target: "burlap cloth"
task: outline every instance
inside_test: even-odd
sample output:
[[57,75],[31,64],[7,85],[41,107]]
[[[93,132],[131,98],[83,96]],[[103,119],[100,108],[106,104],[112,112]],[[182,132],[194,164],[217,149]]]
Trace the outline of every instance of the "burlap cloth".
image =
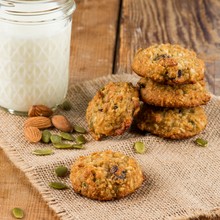
[[[187,219],[207,217],[210,219],[217,219],[220,214],[220,179],[219,175],[220,165],[220,102],[217,97],[213,96],[211,100],[205,108],[208,118],[208,125],[205,130],[197,136],[208,140],[208,147],[198,147],[193,142],[196,137],[190,139],[178,141],[164,140],[158,137],[151,135],[141,135],[130,131],[119,137],[109,138],[99,142],[93,140],[89,134],[87,136],[88,142],[85,150],[54,150],[55,154],[48,156],[35,156],[30,153],[37,148],[45,148],[45,144],[30,144],[24,139],[23,130],[23,124],[26,117],[13,116],[6,112],[0,111],[1,122],[0,125],[0,134],[1,146],[13,163],[22,170],[48,203],[48,204],[63,220],[100,219],[119,220],[126,219],[145,219],[149,220],[164,219]],[[54,173],[54,168],[58,165],[63,164],[70,167],[74,160],[81,155],[86,155],[95,151],[101,151],[105,149],[111,149],[116,151],[120,151],[135,158],[140,164],[144,172],[146,179],[140,189],[133,194],[123,199],[116,201],[104,202],[100,202],[88,199],[76,194],[72,188],[62,191],[51,189],[47,184],[52,181],[61,181],[71,186],[69,178],[59,179]],[[85,120],[85,112],[88,102],[92,98],[96,91],[109,81],[129,81],[135,84],[139,78],[133,75],[125,75],[104,77],[78,85],[72,85],[69,90],[68,98],[72,103],[73,107],[71,111],[65,113],[72,123],[78,124],[87,127]],[[144,142],[147,147],[147,152],[142,155],[135,153],[133,149],[133,143],[138,140]]]

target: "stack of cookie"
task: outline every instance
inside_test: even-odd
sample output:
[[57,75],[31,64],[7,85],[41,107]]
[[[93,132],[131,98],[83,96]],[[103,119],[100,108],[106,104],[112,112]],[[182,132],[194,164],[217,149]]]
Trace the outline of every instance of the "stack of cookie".
[[142,77],[138,83],[141,98],[144,104],[138,115],[137,121],[137,125],[141,130],[148,131],[156,135],[166,138],[179,139],[191,137],[197,134],[203,130],[208,122],[204,111],[201,105],[205,105],[210,100],[210,96],[206,89],[204,78],[204,71],[205,67],[204,62],[200,59],[198,59],[195,52],[188,50],[178,45],[164,44],[159,45],[154,45],[148,48],[139,50],[135,56],[132,64],[132,68],[136,74]]

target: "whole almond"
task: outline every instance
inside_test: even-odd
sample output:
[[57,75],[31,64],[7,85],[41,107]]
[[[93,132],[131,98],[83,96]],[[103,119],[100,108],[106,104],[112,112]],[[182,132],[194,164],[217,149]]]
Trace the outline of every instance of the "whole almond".
[[40,130],[36,127],[29,126],[31,127],[25,127],[24,130],[25,137],[29,142],[34,143],[39,142],[41,139],[42,138],[42,134]]
[[40,129],[48,128],[52,126],[51,120],[48,118],[43,116],[40,116],[36,117],[31,117],[26,120],[24,124],[24,127],[36,127]]
[[54,115],[51,120],[53,125],[55,126],[53,127],[55,127],[61,131],[66,132],[71,132],[73,128],[71,124],[67,118],[65,116],[61,115]]
[[30,117],[41,116],[50,117],[53,113],[53,111],[48,107],[44,105],[34,105],[32,106],[31,106],[28,112],[28,116]]

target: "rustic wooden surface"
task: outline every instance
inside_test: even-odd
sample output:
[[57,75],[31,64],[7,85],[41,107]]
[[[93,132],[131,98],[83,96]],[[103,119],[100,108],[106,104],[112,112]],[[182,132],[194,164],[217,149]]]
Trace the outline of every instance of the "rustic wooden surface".
[[[210,91],[220,96],[220,0],[116,0],[77,0],[77,9],[73,17],[73,24],[70,66],[70,83],[90,79],[101,76],[113,74],[128,73],[132,73],[130,66],[134,55],[137,49],[141,47],[146,47],[154,43],[163,43],[167,42],[180,44],[186,47],[193,49],[205,60],[207,68],[206,75]],[[31,185],[25,175],[12,164],[2,150],[0,150],[0,208],[1,212],[0,219],[5,220],[13,219],[10,212],[12,208],[17,206],[23,208],[27,214],[25,219],[32,220],[57,220],[59,219],[54,212],[50,209],[37,191]]]
[[71,53],[70,66],[70,83],[78,81],[91,79],[93,78],[112,74],[112,72],[114,61],[114,56],[116,37],[117,26],[119,7],[119,0],[83,0],[76,1],[77,9],[73,16],[73,29]]
[[135,1],[129,0],[124,0],[122,10],[120,22],[120,36],[118,39],[118,51],[117,53],[115,73],[120,73],[122,72],[131,73],[131,68],[130,68],[133,57],[138,48],[143,48],[155,43],[177,43],[187,48],[195,50],[201,58],[205,60],[207,68],[207,72],[206,77],[209,83],[211,92],[220,95],[220,14],[220,0],[154,0],[139,0]]

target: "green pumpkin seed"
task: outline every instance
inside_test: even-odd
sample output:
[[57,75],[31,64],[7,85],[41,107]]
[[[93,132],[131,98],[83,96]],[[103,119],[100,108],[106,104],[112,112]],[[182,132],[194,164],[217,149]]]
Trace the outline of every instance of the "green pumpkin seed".
[[54,153],[52,149],[37,149],[33,151],[32,150],[32,154],[39,156],[43,156],[50,155]]
[[68,189],[69,188],[66,184],[59,182],[50,182],[49,185],[50,187],[55,189],[60,190]]
[[197,138],[194,142],[198,145],[202,147],[206,147],[208,143],[208,141],[201,138]]
[[57,149],[73,149],[72,144],[66,143],[56,143],[52,145]]
[[85,144],[87,142],[86,138],[82,135],[78,135],[80,136],[77,136],[75,141],[76,141],[77,144]]
[[53,145],[56,149],[81,149],[84,147],[80,144],[76,144],[62,143],[58,143]]
[[87,187],[87,183],[85,182],[84,181],[81,185],[83,186],[81,187],[85,187],[83,188]]
[[20,208],[16,208],[18,207],[12,209],[12,214],[14,218],[18,219],[22,219],[24,216],[24,211]]
[[68,172],[68,168],[64,166],[61,165],[61,166],[56,167],[55,172],[58,177],[63,177],[67,176]]
[[143,154],[145,151],[145,146],[143,142],[137,141],[139,142],[135,142],[134,147],[134,148],[136,152],[136,153]]
[[77,125],[75,125],[73,126],[75,131],[79,133],[82,133],[83,134],[87,132],[85,128],[82,127]]
[[50,141],[51,133],[49,130],[44,130],[42,133],[42,140],[41,138],[42,142],[47,143],[49,143],[51,140]]
[[72,148],[79,149],[83,149],[85,147],[81,144],[74,144],[73,143]]
[[62,141],[62,137],[58,135],[54,134],[52,135],[51,135],[50,139],[53,144],[61,143]]
[[72,110],[71,109],[72,107],[70,102],[67,100],[66,100],[60,105],[59,106],[60,108],[66,111]]
[[65,132],[61,132],[60,135],[63,139],[71,141],[75,140],[74,139],[74,137],[70,134]]

